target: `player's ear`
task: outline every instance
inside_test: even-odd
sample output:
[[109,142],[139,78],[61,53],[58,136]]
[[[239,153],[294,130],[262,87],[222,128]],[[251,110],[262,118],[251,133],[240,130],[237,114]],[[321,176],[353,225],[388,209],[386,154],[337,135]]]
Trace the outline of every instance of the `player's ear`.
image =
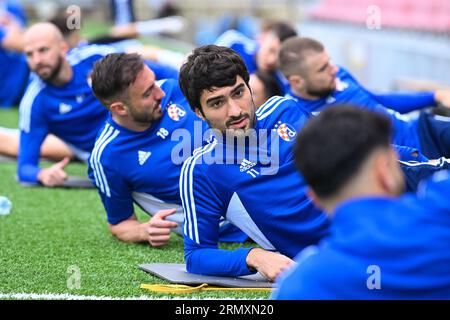
[[323,206],[320,201],[315,192],[309,187],[308,187],[307,191],[307,195],[318,208],[323,208]]
[[201,109],[202,108],[196,108],[195,111],[196,115],[201,119],[204,121],[205,121],[205,118],[203,113]]
[[405,190],[406,184],[404,174],[400,166],[399,157],[397,151],[393,148],[391,147],[389,151],[389,158],[390,176],[393,181],[392,182],[391,195],[397,196],[402,194]]
[[67,53],[70,49],[68,42],[66,40],[62,40],[64,41],[61,41],[61,50],[65,56]]
[[128,108],[121,102],[118,101],[116,102],[111,103],[110,107],[110,111],[114,114],[116,114],[120,116],[126,116],[128,113]]
[[288,80],[291,87],[291,88],[299,90],[299,89],[303,88],[304,84],[304,79],[299,75],[292,75],[290,76],[289,76]]
[[389,195],[394,195],[396,188],[396,182],[395,178],[392,174],[391,165],[392,167],[391,161],[394,159],[391,159],[392,154],[389,152],[379,152],[376,156],[374,163],[374,167],[375,177],[377,183],[379,187],[381,187],[384,192]]

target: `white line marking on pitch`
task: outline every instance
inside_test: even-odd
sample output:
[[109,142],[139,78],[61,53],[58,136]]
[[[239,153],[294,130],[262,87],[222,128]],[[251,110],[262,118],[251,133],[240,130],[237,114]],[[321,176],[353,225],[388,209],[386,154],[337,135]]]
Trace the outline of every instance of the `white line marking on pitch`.
[[105,296],[85,295],[63,294],[53,294],[49,293],[45,294],[29,293],[0,293],[0,299],[26,299],[24,300],[30,299],[34,300],[38,299],[51,300],[148,300],[152,298],[146,296],[132,297],[117,297]]
[[[188,298],[168,296],[154,297],[145,296],[131,297],[119,297],[87,295],[61,294],[54,294],[48,293],[44,294],[30,293],[0,293],[0,299],[8,299],[31,300],[204,300],[197,298]],[[243,298],[206,298],[209,300],[240,300]],[[265,300],[263,299],[255,299],[258,300]]]

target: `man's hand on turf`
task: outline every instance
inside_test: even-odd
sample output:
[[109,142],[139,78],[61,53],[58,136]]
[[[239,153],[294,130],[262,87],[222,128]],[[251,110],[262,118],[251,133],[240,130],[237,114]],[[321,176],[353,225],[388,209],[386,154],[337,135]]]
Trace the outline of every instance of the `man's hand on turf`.
[[160,247],[164,245],[169,241],[170,237],[170,233],[172,228],[176,228],[178,226],[176,222],[165,220],[165,218],[175,213],[177,211],[174,209],[170,209],[166,210],[160,210],[152,217],[150,221],[146,223],[144,229],[149,243],[154,247]]
[[250,250],[247,256],[246,260],[247,266],[256,270],[270,281],[275,281],[278,276],[284,271],[293,265],[294,261],[286,256],[278,253],[267,251],[259,248],[255,248]]
[[64,159],[48,168],[42,169],[39,173],[37,178],[39,182],[45,186],[51,187],[61,185],[68,177],[67,173],[64,171],[64,167],[70,162],[70,157],[65,157]]

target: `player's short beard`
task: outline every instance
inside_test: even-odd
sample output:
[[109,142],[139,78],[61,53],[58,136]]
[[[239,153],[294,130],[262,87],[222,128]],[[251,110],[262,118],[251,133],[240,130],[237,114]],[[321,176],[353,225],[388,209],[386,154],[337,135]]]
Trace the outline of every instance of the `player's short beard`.
[[[145,113],[136,112],[134,107],[130,107],[132,108],[129,108],[130,115],[134,122],[141,124],[142,126],[146,126],[151,125],[154,121],[158,121],[162,116],[162,110],[158,113],[155,114],[156,110],[152,113],[151,114]],[[157,106],[159,106],[161,102],[162,101],[157,101]]]
[[248,117],[249,121],[249,128],[247,129],[230,129],[226,127],[219,130],[218,128],[214,128],[209,120],[205,118],[205,122],[207,123],[209,127],[215,131],[220,133],[225,136],[232,136],[241,137],[249,135],[250,133],[254,131],[254,129],[256,118],[256,112],[255,114],[256,108],[256,107],[253,100],[252,98],[251,102],[253,106],[253,110],[249,113],[245,113],[241,115]]
[[44,80],[44,81],[52,83],[58,76],[61,70],[63,65],[64,59],[62,56],[58,56],[58,60],[56,65],[55,66],[52,70],[50,74],[50,75],[45,78],[40,77]]
[[321,89],[307,88],[306,91],[309,96],[311,96],[323,98],[327,97],[332,94],[335,90],[335,88],[323,88]]
[[248,114],[243,114],[241,118],[241,119],[246,118],[250,121],[249,122],[250,125],[248,129],[226,129],[221,133],[224,134],[230,137],[243,137],[247,136],[253,127],[253,123],[252,116]]

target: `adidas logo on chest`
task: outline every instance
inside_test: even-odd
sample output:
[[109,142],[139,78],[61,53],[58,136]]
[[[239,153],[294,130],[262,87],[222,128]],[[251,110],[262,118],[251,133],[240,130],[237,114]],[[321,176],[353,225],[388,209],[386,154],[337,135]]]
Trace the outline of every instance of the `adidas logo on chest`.
[[151,152],[149,151],[140,151],[142,150],[138,151],[138,159],[139,163],[141,166],[144,165],[144,164],[151,155]]
[[240,172],[244,172],[248,174],[254,178],[256,178],[260,173],[255,169],[254,168],[256,165],[256,163],[248,160],[247,159],[243,159],[240,166]]

